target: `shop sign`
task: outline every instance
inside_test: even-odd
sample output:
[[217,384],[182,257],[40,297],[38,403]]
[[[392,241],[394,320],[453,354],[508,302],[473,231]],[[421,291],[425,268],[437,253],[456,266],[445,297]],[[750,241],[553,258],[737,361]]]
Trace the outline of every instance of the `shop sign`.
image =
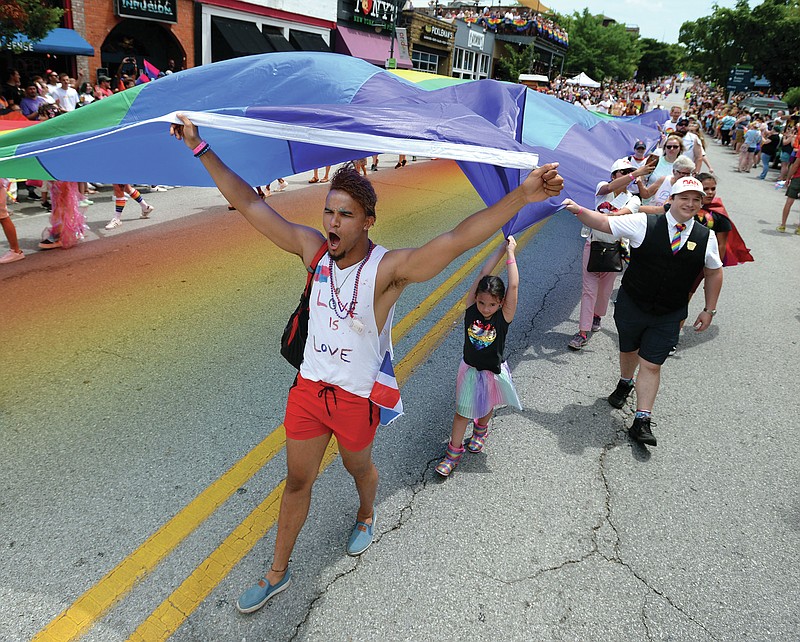
[[409,51],[407,29],[405,28],[396,28],[395,31],[400,51],[400,58],[406,60],[410,59],[410,55]]
[[364,22],[368,24],[393,24],[395,21],[395,14],[397,10],[396,4],[388,0],[354,0],[353,5],[354,22]]
[[12,53],[17,55],[25,53],[33,53],[33,43],[28,40],[23,41],[17,40],[13,40],[7,43],[6,48],[12,52]]
[[481,32],[474,30],[470,29],[468,35],[468,48],[472,48],[477,49],[482,51],[484,47],[485,38],[485,34]]
[[116,12],[117,16],[152,20],[173,23],[177,23],[177,0],[116,0]]
[[449,45],[453,32],[437,25],[426,24],[423,31],[421,33],[421,39],[439,44]]

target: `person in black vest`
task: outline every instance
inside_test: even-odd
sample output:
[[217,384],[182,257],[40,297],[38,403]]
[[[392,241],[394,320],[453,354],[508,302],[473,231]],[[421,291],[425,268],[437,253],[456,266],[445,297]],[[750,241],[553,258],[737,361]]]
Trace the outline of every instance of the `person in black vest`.
[[615,217],[608,217],[586,210],[568,198],[563,203],[583,224],[619,238],[626,237],[630,240],[631,257],[618,294],[614,316],[619,336],[620,358],[620,381],[608,400],[613,407],[621,408],[634,386],[634,375],[638,366],[636,414],[628,435],[636,442],[654,446],[658,443],[651,429],[651,414],[660,382],[660,370],[671,349],[678,341],[681,323],[688,315],[688,303],[691,286],[700,273],[704,273],[705,306],[693,325],[696,331],[705,331],[712,322],[723,281],[722,266],[715,233],[704,226],[694,224],[694,218],[701,208],[704,192],[702,184],[695,177],[685,177],[676,181],[671,190],[669,211],[663,214],[636,213]]

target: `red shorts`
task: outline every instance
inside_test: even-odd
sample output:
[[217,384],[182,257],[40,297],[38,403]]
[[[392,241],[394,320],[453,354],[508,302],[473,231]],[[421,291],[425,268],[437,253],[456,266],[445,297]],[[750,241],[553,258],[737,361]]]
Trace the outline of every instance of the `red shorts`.
[[298,373],[294,384],[289,391],[284,422],[287,438],[298,440],[307,440],[323,435],[334,434],[340,446],[346,450],[354,452],[361,451],[372,443],[380,420],[380,409],[368,399],[354,395],[338,386],[306,380]]

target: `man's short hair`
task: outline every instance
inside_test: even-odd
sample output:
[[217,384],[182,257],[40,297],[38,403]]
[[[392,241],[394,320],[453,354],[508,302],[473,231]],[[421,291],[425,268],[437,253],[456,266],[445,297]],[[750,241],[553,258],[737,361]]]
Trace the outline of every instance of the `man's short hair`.
[[681,118],[676,122],[676,126],[682,126],[680,125],[688,126],[689,124],[689,119],[687,118]]
[[362,206],[367,216],[376,217],[376,210],[377,196],[373,187],[369,179],[360,174],[352,162],[345,164],[336,171],[331,179],[330,188],[346,192],[357,202]]

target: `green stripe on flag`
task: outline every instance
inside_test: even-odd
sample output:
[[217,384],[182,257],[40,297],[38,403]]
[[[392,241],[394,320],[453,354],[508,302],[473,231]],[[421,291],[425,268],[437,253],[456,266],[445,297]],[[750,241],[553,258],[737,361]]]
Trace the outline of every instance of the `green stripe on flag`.
[[4,134],[0,139],[0,176],[46,180],[53,180],[52,176],[46,171],[35,157],[28,157],[16,160],[2,160],[16,155],[21,145],[118,126],[129,111],[131,106],[139,93],[146,85],[142,84],[104,99],[35,125]]

